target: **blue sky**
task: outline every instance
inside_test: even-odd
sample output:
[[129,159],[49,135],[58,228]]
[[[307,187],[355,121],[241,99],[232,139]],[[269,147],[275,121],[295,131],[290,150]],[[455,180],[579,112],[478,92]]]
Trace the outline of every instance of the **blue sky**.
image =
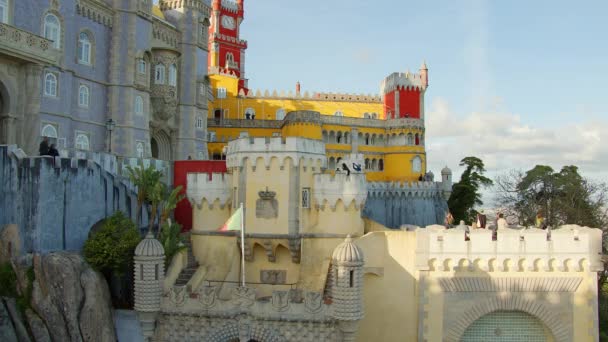
[[417,70],[424,59],[428,64],[430,86],[426,94],[428,159],[430,168],[437,171],[446,163],[459,175],[458,162],[463,156],[476,155],[485,160],[492,176],[513,168],[527,170],[537,164],[548,164],[558,168],[566,164],[579,164],[583,173],[595,179],[607,180],[608,154],[608,108],[606,79],[608,75],[608,1],[500,1],[478,0],[447,1],[363,1],[325,0],[291,1],[267,0],[253,1],[245,0],[245,20],[241,27],[241,37],[248,40],[246,71],[252,89],[293,89],[296,81],[302,82],[302,90],[365,93],[378,93],[380,80],[393,71]]

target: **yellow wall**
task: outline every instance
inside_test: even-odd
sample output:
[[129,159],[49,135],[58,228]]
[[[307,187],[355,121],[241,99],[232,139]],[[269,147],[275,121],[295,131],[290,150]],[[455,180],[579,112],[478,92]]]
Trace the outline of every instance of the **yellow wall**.
[[230,206],[225,204],[223,208],[220,207],[219,201],[215,201],[212,209],[210,209],[207,201],[205,198],[200,209],[195,205],[193,209],[193,231],[215,231],[222,226],[230,216]]

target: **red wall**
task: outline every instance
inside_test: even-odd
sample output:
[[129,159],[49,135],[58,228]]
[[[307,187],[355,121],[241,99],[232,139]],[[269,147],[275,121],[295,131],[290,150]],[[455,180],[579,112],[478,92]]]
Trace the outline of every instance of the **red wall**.
[[400,110],[399,117],[404,118],[408,113],[410,118],[420,118],[420,91],[415,89],[407,88],[409,89],[401,89],[399,92],[399,104]]
[[[174,174],[173,183],[175,188],[180,185],[183,187],[182,192],[185,196],[187,184],[187,173],[209,173],[218,172],[225,173],[227,170],[225,161],[216,161],[186,160],[184,161],[174,161]],[[192,229],[192,208],[188,200],[185,197],[177,206],[174,212],[175,220],[182,225],[182,231],[188,231]]]
[[393,113],[394,115],[395,111],[395,91],[385,94],[384,101],[384,110],[385,118],[388,119],[392,119],[392,116],[389,116],[389,112]]

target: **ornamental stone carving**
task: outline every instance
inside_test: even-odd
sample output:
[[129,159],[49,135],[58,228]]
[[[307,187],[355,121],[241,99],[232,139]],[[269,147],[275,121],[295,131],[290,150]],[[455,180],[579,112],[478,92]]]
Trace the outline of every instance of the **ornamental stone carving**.
[[322,308],[322,297],[321,293],[317,292],[307,292],[306,291],[304,300],[305,308],[309,313],[318,313]]
[[250,307],[254,304],[255,300],[255,289],[251,288],[238,286],[232,290],[232,300],[234,305],[238,307]]
[[256,218],[262,218],[269,219],[278,217],[278,202],[275,198],[277,192],[269,191],[267,187],[265,191],[259,191],[258,193],[260,197],[256,202]]
[[260,279],[261,283],[268,284],[276,285],[281,284],[285,284],[286,282],[286,270],[261,270],[260,273]]
[[184,303],[186,296],[186,287],[184,286],[173,286],[169,291],[168,295],[169,299],[172,303],[178,307],[181,307]]
[[154,85],[151,89],[152,92],[151,97],[151,101],[153,112],[154,119],[158,120],[165,121],[175,116],[177,111],[177,103],[176,88],[172,86],[162,85]]
[[203,286],[200,290],[198,294],[198,297],[199,301],[205,309],[208,309],[214,306],[216,299],[217,287],[215,286]]

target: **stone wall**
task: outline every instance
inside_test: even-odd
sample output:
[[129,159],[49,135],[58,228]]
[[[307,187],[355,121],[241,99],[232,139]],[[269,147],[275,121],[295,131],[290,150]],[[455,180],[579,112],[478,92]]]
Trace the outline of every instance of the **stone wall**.
[[[137,204],[135,190],[128,180],[107,170],[115,168],[100,160],[99,162],[92,160],[43,157],[29,157],[14,146],[0,145],[0,191],[4,194],[0,198],[0,226],[6,224],[17,224],[23,239],[23,247],[26,252],[46,252],[56,250],[80,250],[88,236],[91,226],[118,210],[122,211],[135,220]],[[147,220],[144,212],[143,223]]]

